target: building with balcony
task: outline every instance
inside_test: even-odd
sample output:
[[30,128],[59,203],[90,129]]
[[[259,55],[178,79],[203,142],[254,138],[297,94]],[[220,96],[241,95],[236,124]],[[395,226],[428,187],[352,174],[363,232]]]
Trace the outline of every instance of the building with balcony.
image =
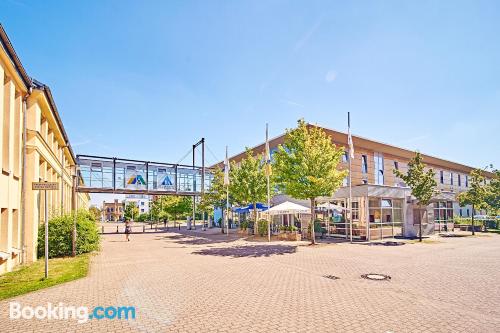
[[87,207],[89,200],[88,194],[73,193],[73,185],[76,177],[75,158],[65,130],[49,87],[28,76],[17,55],[3,27],[0,24],[0,77],[2,81],[0,92],[0,169],[0,274],[11,270],[16,265],[22,262],[28,263],[37,260],[37,239],[39,226],[44,223],[44,196],[38,191],[32,190],[32,182],[46,181],[59,183],[59,189],[48,192],[47,200],[49,217],[79,207]]

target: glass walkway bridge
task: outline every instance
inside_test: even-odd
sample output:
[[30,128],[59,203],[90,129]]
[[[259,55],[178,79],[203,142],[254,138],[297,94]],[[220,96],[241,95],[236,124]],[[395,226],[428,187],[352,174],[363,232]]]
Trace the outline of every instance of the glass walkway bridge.
[[146,161],[84,155],[77,155],[77,161],[80,177],[77,177],[78,181],[76,189],[78,192],[99,193],[135,194],[158,195],[168,194],[179,195],[198,196],[209,189],[213,176],[210,169],[192,165],[170,164]]

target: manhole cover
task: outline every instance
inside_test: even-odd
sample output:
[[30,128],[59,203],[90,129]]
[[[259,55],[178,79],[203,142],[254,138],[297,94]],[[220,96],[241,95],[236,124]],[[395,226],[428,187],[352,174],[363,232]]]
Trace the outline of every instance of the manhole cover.
[[335,280],[339,279],[339,277],[331,275],[324,275],[323,277],[333,280]]
[[370,273],[368,274],[364,274],[360,276],[365,279],[380,281],[385,280],[390,280],[391,278],[390,276],[383,274]]

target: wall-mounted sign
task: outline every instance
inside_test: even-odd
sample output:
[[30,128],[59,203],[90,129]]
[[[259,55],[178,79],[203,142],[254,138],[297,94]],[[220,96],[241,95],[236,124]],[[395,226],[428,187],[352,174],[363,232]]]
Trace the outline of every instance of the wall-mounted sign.
[[59,183],[55,182],[33,182],[32,185],[32,190],[58,190],[59,188]]

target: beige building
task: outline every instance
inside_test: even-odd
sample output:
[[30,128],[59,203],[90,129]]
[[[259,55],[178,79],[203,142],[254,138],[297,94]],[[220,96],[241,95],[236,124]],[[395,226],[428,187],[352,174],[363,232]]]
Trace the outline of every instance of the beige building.
[[123,220],[124,214],[124,204],[123,202],[119,202],[117,198],[112,202],[107,202],[103,201],[102,212],[103,217],[104,221],[118,221]]
[[[481,212],[473,212],[471,206],[460,207],[456,194],[469,189],[469,175],[473,168],[469,166],[428,155],[422,154],[423,160],[427,167],[434,170],[437,184],[437,191],[428,207],[420,213],[415,198],[411,196],[411,191],[402,180],[395,176],[393,170],[397,169],[405,173],[408,168],[408,162],[415,155],[414,151],[379,142],[358,136],[352,136],[355,153],[351,162],[352,178],[353,237],[367,240],[398,236],[412,237],[418,234],[420,222],[423,226],[423,234],[429,234],[453,229],[453,220],[455,216],[468,217]],[[329,235],[344,237],[350,232],[348,217],[345,210],[349,205],[349,193],[348,178],[346,178],[342,187],[330,197],[320,198],[317,203],[325,208],[318,208],[318,214],[323,221],[323,225]],[[326,128],[322,128],[336,146],[342,147],[345,151],[340,168],[347,169],[349,158],[347,142],[348,134]],[[284,134],[270,140],[269,145],[272,154],[284,141]],[[301,204],[310,206],[310,202],[297,200],[280,195],[273,198],[273,203],[278,204],[285,200],[291,200]],[[265,145],[261,144],[252,148],[254,154],[264,153]],[[244,151],[230,158],[237,163],[246,156]],[[332,205],[343,207],[337,213],[327,208]],[[486,182],[494,176],[491,172],[485,172]],[[222,168],[222,162],[217,165]]]
[[31,189],[31,183],[38,181],[58,182],[61,186],[58,190],[48,192],[49,217],[60,212],[68,212],[75,207],[87,207],[89,200],[88,194],[75,194],[73,203],[73,178],[75,174],[75,158],[51,93],[47,86],[29,77],[22,65],[2,26],[0,24],[0,78],[4,79],[0,92],[0,105],[1,111],[0,124],[0,164],[1,168],[0,183],[0,274],[11,270],[16,264],[35,261],[37,257],[36,252],[38,228],[43,222],[45,204],[43,195]]

